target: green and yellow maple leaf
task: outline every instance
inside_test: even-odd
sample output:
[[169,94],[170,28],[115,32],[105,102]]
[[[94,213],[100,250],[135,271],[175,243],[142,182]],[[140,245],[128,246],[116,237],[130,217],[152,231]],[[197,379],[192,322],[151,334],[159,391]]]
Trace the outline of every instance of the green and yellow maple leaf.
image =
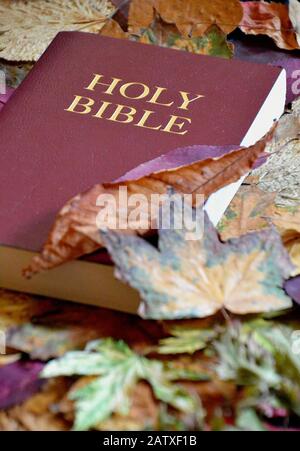
[[186,413],[192,413],[196,407],[196,402],[180,385],[172,383],[177,377],[176,367],[173,374],[172,367],[157,360],[151,360],[139,355],[131,350],[125,342],[108,339],[91,342],[84,351],[71,351],[61,358],[50,362],[42,372],[42,377],[71,376],[96,376],[93,380],[77,390],[71,393],[70,398],[75,401],[76,409],[76,419],[74,427],[77,430],[85,430],[96,426],[110,417],[114,413],[125,416],[129,414],[130,408],[130,395],[137,382],[141,380],[147,381],[150,385],[156,398],[166,404]]
[[183,222],[182,228],[160,229],[158,250],[140,237],[121,234],[108,230],[103,233],[103,239],[117,267],[117,276],[139,291],[143,301],[140,308],[140,313],[143,317],[151,319],[174,319],[209,316],[224,308],[235,314],[246,314],[273,311],[289,308],[293,304],[282,288],[284,280],[290,277],[294,268],[283,246],[278,232],[273,228],[246,235],[223,243],[205,213],[204,216],[204,233],[198,239],[190,239],[191,235],[182,219],[181,202],[175,199],[173,206],[174,223]]
[[299,387],[300,377],[299,335],[297,328],[300,324],[288,325],[263,320],[242,324],[238,323],[224,330],[219,339],[214,342],[213,346],[217,352],[219,362],[216,367],[216,372],[221,380],[231,381],[240,386],[248,387],[248,396],[241,402],[242,406],[251,406],[251,400],[256,408],[260,400],[261,402],[269,397],[280,400],[283,406],[299,416],[300,391]]
[[175,327],[169,331],[172,336],[160,340],[158,351],[161,354],[178,354],[185,353],[192,354],[197,351],[199,351],[206,348],[207,344],[211,341],[217,336],[218,332],[216,329],[199,329],[180,327]]

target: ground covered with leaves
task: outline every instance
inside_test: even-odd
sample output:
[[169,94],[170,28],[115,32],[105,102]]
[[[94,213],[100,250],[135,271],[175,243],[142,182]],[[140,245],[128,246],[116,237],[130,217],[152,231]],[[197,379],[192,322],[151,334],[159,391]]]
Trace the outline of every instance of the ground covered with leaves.
[[[100,234],[95,225],[94,199],[103,191],[115,193],[120,184],[98,185],[66,206],[58,217],[43,251],[26,271],[27,276],[78,257],[106,246],[116,266],[117,276],[140,292],[142,300],[139,316],[0,290],[0,330],[5,332],[8,353],[0,356],[0,430],[232,430],[300,430],[300,173],[300,63],[300,3],[296,0],[287,3],[258,1],[152,0],[111,1],[107,0],[47,1],[1,0],[0,5],[0,69],[4,69],[11,87],[15,89],[59,30],[79,30],[202,54],[243,59],[282,66],[287,70],[288,92],[286,111],[271,133],[249,149],[236,148],[214,159],[193,160],[167,171],[159,171],[125,183],[129,190],[164,193],[172,190],[180,193],[201,192],[206,199],[211,193],[235,180],[254,167],[216,229],[205,219],[205,235],[196,241],[185,241],[186,230],[158,230],[158,245],[154,247],[138,231],[130,236],[108,231]],[[194,152],[204,154],[203,142]]]

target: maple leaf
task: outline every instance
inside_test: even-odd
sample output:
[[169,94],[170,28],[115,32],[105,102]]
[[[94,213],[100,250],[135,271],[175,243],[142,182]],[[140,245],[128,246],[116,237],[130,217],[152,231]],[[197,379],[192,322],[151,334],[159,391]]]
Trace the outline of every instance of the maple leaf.
[[[188,149],[195,152],[199,157],[196,162],[186,165],[178,164],[169,169],[156,171],[142,177],[140,176],[135,179],[123,179],[119,182],[96,185],[90,190],[71,199],[61,210],[58,215],[40,255],[34,257],[29,267],[24,270],[24,276],[30,277],[39,271],[49,269],[68,261],[93,252],[103,247],[103,241],[97,225],[97,217],[102,209],[97,204],[98,195],[107,194],[114,195],[117,201],[120,187],[127,189],[128,195],[139,193],[144,195],[150,202],[152,194],[166,194],[168,187],[172,187],[181,193],[193,193],[195,200],[197,193],[202,195],[206,199],[214,192],[230,183],[238,180],[253,167],[258,158],[263,154],[266,146],[273,134],[273,130],[253,146],[230,151],[229,145],[226,149],[208,146],[193,146]],[[129,220],[132,209],[128,208],[128,215],[129,229],[145,235],[150,229],[140,230]],[[117,221],[125,215],[121,205],[117,211]],[[221,155],[218,151],[222,150]]]
[[[278,323],[265,321],[260,323],[256,321],[252,324],[236,324],[226,329],[219,339],[213,343],[218,355],[219,361],[216,367],[217,375],[223,380],[232,380],[238,385],[251,387],[250,395],[255,406],[268,397],[274,395],[281,400],[286,408],[298,415],[300,414],[299,404],[300,396],[299,384],[300,380],[300,356],[295,347],[294,336],[296,326],[283,325]],[[244,402],[249,404],[250,400],[245,399]]]
[[[139,312],[144,318],[159,319],[177,319],[191,317],[207,317],[224,308],[235,314],[247,314],[285,309],[291,307],[291,302],[282,289],[283,281],[289,277],[294,269],[275,229],[267,229],[255,234],[251,234],[223,243],[205,213],[204,218],[204,232],[202,238],[190,240],[190,232],[184,223],[181,229],[160,229],[158,250],[140,237],[121,234],[108,230],[103,233],[104,242],[117,266],[116,275],[141,293],[142,301]],[[176,225],[181,217],[181,202],[176,198],[171,204],[173,209],[171,217]]]
[[197,351],[205,349],[207,346],[207,344],[217,337],[218,333],[217,329],[200,329],[180,327],[174,327],[170,332],[172,336],[164,339],[160,340],[158,351],[161,354],[176,354],[185,353],[192,354]]
[[247,34],[259,35],[260,34],[266,35],[272,38],[279,48],[290,50],[299,49],[296,33],[290,19],[288,6],[279,3],[260,1],[249,1],[241,3],[244,13],[242,20],[239,26],[242,31]]
[[3,0],[0,5],[0,57],[10,61],[36,61],[54,38],[59,31],[72,31],[76,30],[81,31],[98,33],[104,24],[106,19],[114,13],[115,9],[110,0],[71,0],[64,2],[57,0],[11,0]]
[[129,414],[130,408],[130,393],[139,380],[146,380],[150,384],[157,399],[185,412],[192,412],[195,408],[195,402],[186,391],[179,386],[171,383],[170,372],[166,371],[163,363],[156,360],[150,360],[135,353],[122,341],[114,341],[109,339],[92,342],[88,345],[85,351],[69,352],[64,357],[50,362],[44,369],[42,373],[43,377],[71,376],[76,375],[83,376],[90,375],[97,377],[81,388],[71,393],[70,398],[76,402],[76,421],[74,426],[75,430],[86,430],[108,419],[113,412],[125,416]]

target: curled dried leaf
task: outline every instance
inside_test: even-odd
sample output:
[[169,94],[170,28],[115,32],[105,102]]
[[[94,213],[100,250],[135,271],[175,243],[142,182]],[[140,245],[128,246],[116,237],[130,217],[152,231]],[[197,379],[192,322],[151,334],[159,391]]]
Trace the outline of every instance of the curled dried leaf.
[[228,0],[225,2],[222,0],[200,0],[171,0],[167,1],[163,0],[153,0],[154,7],[164,21],[175,24],[180,32],[185,36],[202,36],[208,29],[212,25],[216,24],[224,33],[228,34],[234,30],[239,24],[242,18],[242,8],[239,0]]
[[[77,195],[66,204],[59,213],[45,245],[40,255],[34,258],[31,265],[24,272],[25,276],[30,277],[36,272],[52,268],[70,260],[95,251],[103,246],[102,238],[97,225],[97,218],[101,209],[96,203],[100,194],[110,194],[118,201],[120,188],[126,188],[128,196],[136,193],[145,195],[149,202],[151,194],[165,194],[170,186],[180,193],[193,193],[195,200],[197,194],[202,194],[206,200],[214,192],[226,185],[238,180],[253,167],[258,158],[264,153],[265,148],[273,133],[273,131],[253,146],[232,151],[218,158],[208,158],[190,165],[153,173],[140,179],[107,184],[97,185],[85,193]],[[118,205],[117,216],[111,219],[113,223],[126,219],[129,226],[128,230],[132,233],[136,232],[142,234],[146,233],[155,225],[150,223],[148,228],[137,230],[129,216],[133,207]],[[207,150],[204,145],[202,150]]]
[[249,1],[241,3],[244,12],[243,17],[239,26],[242,31],[247,34],[258,35],[266,35],[273,39],[279,48],[290,50],[299,49],[296,32],[290,19],[288,6],[280,3],[260,1]]

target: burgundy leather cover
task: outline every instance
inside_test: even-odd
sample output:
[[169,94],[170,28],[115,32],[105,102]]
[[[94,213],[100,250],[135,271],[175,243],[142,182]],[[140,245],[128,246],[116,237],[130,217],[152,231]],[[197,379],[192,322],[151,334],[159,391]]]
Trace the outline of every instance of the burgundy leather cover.
[[[114,180],[143,162],[156,158],[176,148],[198,144],[221,145],[239,144],[245,135],[280,73],[278,68],[238,61],[194,55],[181,51],[167,49],[85,33],[65,32],[59,34],[1,112],[0,125],[0,244],[36,251],[40,249],[58,211],[68,199],[97,183]],[[190,131],[184,135],[151,130],[121,123],[65,111],[71,103],[76,94],[92,98],[98,106],[104,101],[136,108],[140,117],[143,109],[155,111],[152,125],[166,124],[171,114],[189,117],[193,122],[187,126]],[[84,89],[91,81],[94,73],[104,75],[103,81],[110,82],[112,77],[122,79],[120,85],[131,82],[143,83],[151,88],[148,98],[137,100],[123,97],[118,90],[112,95],[104,94],[105,87],[98,84],[93,92]],[[188,112],[178,109],[180,102],[179,91],[187,91],[193,97],[198,94],[206,96],[191,103]],[[145,102],[155,91],[156,86],[168,88],[158,100],[163,103],[175,102],[172,108]],[[134,91],[128,90],[128,96],[133,96]]]

